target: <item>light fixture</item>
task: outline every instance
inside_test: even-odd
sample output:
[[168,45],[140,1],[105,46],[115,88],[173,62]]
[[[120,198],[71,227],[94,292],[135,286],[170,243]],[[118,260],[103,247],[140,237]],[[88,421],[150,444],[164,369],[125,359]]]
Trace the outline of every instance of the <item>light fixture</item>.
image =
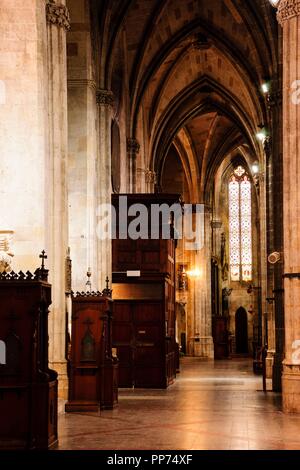
[[270,86],[269,82],[265,82],[263,83],[262,83],[261,87],[262,91],[264,94],[268,94],[270,90]]
[[280,0],[269,0],[269,2],[273,7],[277,8],[277,7],[279,4]]
[[259,172],[259,161],[258,163],[257,161],[253,163],[252,167],[252,171],[254,175],[257,175]]
[[256,133],[256,137],[260,142],[264,143],[265,139],[266,141],[267,134],[266,129],[263,124],[262,124],[258,126],[260,130]]
[[201,276],[201,270],[199,268],[195,268],[193,269],[189,271],[188,270],[186,274],[190,277],[196,278]]

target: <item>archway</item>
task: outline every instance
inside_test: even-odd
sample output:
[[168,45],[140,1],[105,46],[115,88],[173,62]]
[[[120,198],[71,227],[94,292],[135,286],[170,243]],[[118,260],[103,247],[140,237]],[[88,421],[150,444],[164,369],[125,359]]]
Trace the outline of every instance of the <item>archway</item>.
[[248,345],[248,327],[247,314],[246,310],[242,307],[240,307],[237,311],[235,317],[235,327],[236,349],[236,353],[239,354],[246,354],[249,352]]

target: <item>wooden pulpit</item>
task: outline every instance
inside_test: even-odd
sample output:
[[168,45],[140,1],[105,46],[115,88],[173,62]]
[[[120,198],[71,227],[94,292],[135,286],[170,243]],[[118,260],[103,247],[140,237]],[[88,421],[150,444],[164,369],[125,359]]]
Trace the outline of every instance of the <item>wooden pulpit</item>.
[[112,409],[118,403],[118,360],[112,356],[112,316],[113,302],[109,297],[100,292],[94,293],[78,293],[72,296],[72,324],[71,347],[71,358],[69,372],[69,400],[66,406],[66,412],[96,412],[102,409]]
[[13,272],[0,274],[0,339],[4,352],[0,365],[0,449],[44,450],[49,448],[57,442],[57,373],[48,367],[48,309],[51,302],[51,287],[47,281],[48,271],[44,269],[44,265],[33,274],[29,272],[17,274]]

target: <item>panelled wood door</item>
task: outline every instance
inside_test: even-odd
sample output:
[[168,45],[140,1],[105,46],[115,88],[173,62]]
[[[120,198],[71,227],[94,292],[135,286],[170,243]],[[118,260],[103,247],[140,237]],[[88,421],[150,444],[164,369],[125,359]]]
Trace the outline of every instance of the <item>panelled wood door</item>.
[[113,335],[113,345],[117,350],[119,361],[119,387],[128,388],[133,386],[141,388],[164,388],[167,386],[166,381],[165,346],[165,322],[162,307],[162,302],[158,301],[144,301],[140,300],[132,301],[116,300],[114,306]]

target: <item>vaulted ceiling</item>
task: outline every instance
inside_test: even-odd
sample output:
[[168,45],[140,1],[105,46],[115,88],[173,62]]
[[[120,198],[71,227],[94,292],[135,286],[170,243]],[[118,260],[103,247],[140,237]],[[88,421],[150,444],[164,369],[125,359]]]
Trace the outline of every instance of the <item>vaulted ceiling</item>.
[[[235,147],[243,145],[249,147],[253,153],[259,154],[259,145],[255,138],[258,126],[268,121],[268,107],[261,90],[262,83],[267,80],[278,81],[280,74],[278,55],[278,35],[275,14],[267,0],[111,0],[103,2],[102,23],[106,25],[107,38],[103,43],[105,70],[102,87],[111,87],[115,71],[120,67],[120,49],[122,49],[129,91],[129,133],[138,138],[143,131],[143,138],[148,140],[148,164],[161,173],[167,155],[172,146],[185,148],[180,155],[189,172],[197,171],[197,184],[203,180],[203,172],[207,173],[222,158]],[[188,142],[188,149],[182,142],[182,134]],[[183,153],[187,159],[185,163]]]

